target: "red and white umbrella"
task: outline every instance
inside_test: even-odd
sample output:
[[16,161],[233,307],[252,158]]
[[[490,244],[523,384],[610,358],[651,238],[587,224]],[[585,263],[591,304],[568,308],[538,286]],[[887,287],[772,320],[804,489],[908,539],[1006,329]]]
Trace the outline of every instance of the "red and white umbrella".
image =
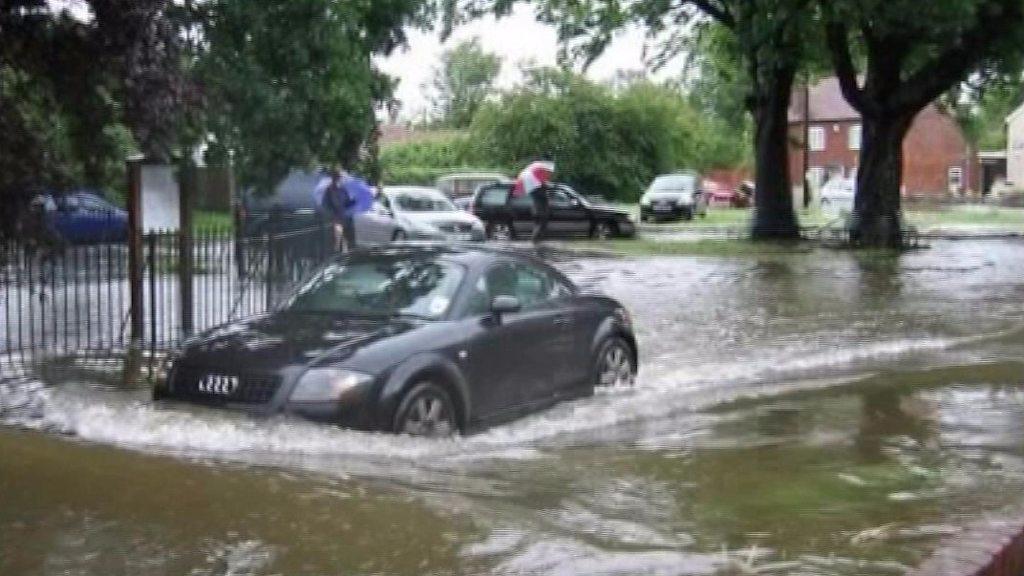
[[555,167],[554,162],[538,161],[529,164],[519,175],[515,181],[512,191],[513,196],[522,196],[531,192],[551,180]]

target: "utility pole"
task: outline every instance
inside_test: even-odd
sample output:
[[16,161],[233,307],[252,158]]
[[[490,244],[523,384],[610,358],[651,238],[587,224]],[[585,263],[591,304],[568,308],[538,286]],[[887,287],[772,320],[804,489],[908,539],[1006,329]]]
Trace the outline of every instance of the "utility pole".
[[810,123],[810,98],[809,94],[810,72],[805,73],[804,92],[804,111],[803,158],[802,162],[803,172],[803,209],[808,209],[811,203],[811,192],[809,172],[809,145]]

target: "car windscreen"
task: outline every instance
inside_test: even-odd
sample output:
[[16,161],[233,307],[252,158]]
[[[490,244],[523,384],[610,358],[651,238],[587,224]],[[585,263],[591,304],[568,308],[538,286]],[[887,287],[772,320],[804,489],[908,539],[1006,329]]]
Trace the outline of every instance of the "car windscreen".
[[687,192],[696,189],[696,178],[691,175],[672,175],[670,176],[659,176],[653,181],[648,190],[650,192]]
[[409,212],[444,212],[457,210],[451,201],[439,194],[422,193],[412,192],[401,192],[390,194],[392,205],[396,206],[400,211]]
[[282,308],[287,311],[306,313],[348,314],[371,316],[389,316],[398,315],[436,319],[446,314],[465,274],[465,270],[460,265],[433,257],[390,256],[358,261],[339,262],[326,267],[313,279],[297,291]]

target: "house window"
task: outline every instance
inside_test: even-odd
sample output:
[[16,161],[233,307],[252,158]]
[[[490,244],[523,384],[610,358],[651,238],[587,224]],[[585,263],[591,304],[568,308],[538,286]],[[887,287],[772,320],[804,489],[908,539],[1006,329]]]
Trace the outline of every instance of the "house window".
[[811,151],[821,151],[825,150],[825,131],[823,127],[811,127],[809,130],[809,147]]
[[951,166],[948,171],[948,186],[950,190],[956,192],[961,190],[963,185],[963,169],[959,166]]
[[850,150],[860,150],[862,138],[862,124],[854,124],[849,127],[848,136],[848,146]]

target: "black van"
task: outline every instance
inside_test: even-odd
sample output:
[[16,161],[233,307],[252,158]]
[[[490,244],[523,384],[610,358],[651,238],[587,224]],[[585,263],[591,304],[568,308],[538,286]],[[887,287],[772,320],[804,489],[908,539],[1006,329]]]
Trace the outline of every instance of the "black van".
[[[622,237],[633,237],[636,231],[635,225],[627,212],[593,203],[565,184],[554,184],[549,191],[550,218],[548,228],[548,235],[562,237],[579,236],[597,238]],[[528,195],[516,196],[511,195],[512,183],[498,183],[479,187],[473,201],[471,211],[485,223],[488,238],[499,240],[512,240],[529,237],[532,232],[534,220],[532,199]]]

